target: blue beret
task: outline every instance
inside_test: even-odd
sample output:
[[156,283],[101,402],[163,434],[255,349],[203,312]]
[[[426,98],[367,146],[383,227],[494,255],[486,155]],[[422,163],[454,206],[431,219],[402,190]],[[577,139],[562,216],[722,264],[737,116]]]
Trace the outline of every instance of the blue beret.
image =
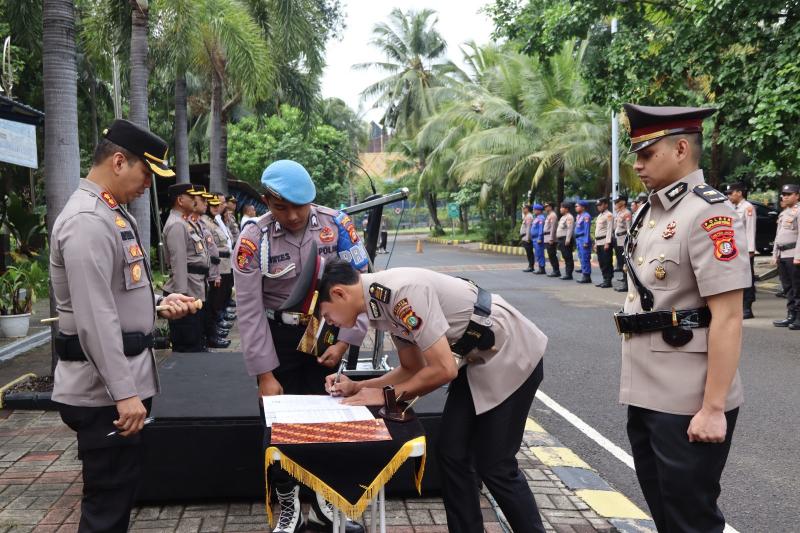
[[580,200],[577,202],[579,206],[585,207],[589,207],[590,203],[588,200]]
[[272,163],[263,172],[261,182],[268,192],[283,200],[299,205],[304,205],[312,202],[316,195],[315,185],[306,169],[297,162],[289,160],[280,160]]
[[533,209],[536,210],[543,210],[543,206],[541,204],[537,203],[533,204]]

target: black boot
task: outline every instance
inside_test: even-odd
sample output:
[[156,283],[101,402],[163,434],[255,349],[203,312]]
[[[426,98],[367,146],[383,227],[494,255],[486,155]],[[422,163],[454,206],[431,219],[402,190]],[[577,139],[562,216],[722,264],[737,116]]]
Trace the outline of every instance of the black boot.
[[567,272],[567,273],[559,279],[563,280],[573,280],[573,277],[572,272]]
[[743,309],[743,320],[755,318],[751,307],[749,306],[748,306]]
[[585,284],[589,284],[592,283],[591,275],[587,274],[582,274],[581,278],[577,280],[576,279],[577,283]]
[[209,337],[207,340],[207,347],[211,348],[222,349],[230,347],[231,342],[230,340],[217,337]]
[[230,321],[230,322],[234,321],[237,317],[236,313],[224,312],[221,316],[222,320]]
[[534,271],[534,269],[533,268],[529,266],[529,267],[523,270],[523,272],[529,273]]
[[540,267],[533,273],[536,275],[546,275],[546,272],[544,268]]
[[800,314],[797,314],[795,319],[792,323],[788,325],[788,329],[793,330],[800,330]]
[[279,506],[276,526],[272,531],[275,533],[295,533],[302,529],[301,510],[299,495],[299,485],[295,485],[292,490],[286,493],[282,493],[280,489],[276,489]]
[[595,284],[596,287],[603,288],[610,288],[613,286],[610,280],[604,279],[601,283]]
[[[325,500],[319,493],[316,493],[314,499],[312,499],[307,521],[307,528],[328,532],[332,532],[334,510],[330,503]],[[347,518],[345,526],[346,533],[364,533],[364,526]]]
[[775,327],[787,327],[791,324],[796,321],[797,317],[796,313],[792,311],[789,311],[786,318],[782,320],[776,320],[772,322]]

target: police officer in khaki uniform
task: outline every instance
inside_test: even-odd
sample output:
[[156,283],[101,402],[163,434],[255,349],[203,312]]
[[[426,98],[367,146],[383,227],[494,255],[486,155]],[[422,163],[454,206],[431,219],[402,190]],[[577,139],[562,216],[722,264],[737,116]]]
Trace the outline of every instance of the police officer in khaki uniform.
[[757,220],[755,208],[746,198],[748,190],[747,186],[739,182],[728,184],[725,188],[725,192],[729,200],[733,205],[736,212],[742,221],[744,226],[747,240],[747,250],[750,262],[752,282],[750,286],[744,290],[743,299],[743,319],[749,319],[754,318],[752,310],[752,306],[756,298],[754,263],[754,258],[756,250],[756,228]]
[[[233,270],[236,288],[237,312],[246,369],[251,376],[257,376],[260,396],[284,394],[325,394],[324,377],[338,365],[350,345],[360,345],[366,331],[366,315],[357,327],[339,330],[338,340],[317,359],[296,350],[308,324],[302,315],[281,310],[282,305],[292,292],[312,246],[316,243],[318,255],[327,259],[341,257],[359,269],[366,269],[370,260],[350,216],[344,213],[311,203],[317,194],[314,184],[305,168],[296,161],[281,160],[268,165],[260,179],[266,191],[264,198],[270,209],[268,213],[245,223],[234,252]],[[277,493],[280,508],[274,533],[292,533],[302,527],[298,484],[280,468],[271,468],[269,474]],[[328,527],[332,526],[332,515],[320,495],[311,501],[312,507],[307,520],[313,525]],[[362,526],[347,520],[347,532],[362,531]]]
[[[183,183],[169,186],[168,194],[173,206],[162,230],[165,253],[165,261],[169,271],[169,277],[164,286],[164,296],[174,293],[186,294],[202,301],[206,299],[205,289],[209,266],[209,257],[205,241],[191,218],[195,208],[195,200],[201,193],[194,190],[191,184]],[[201,309],[198,313],[169,321],[170,336],[173,352],[199,352],[206,351],[206,346],[203,327],[205,310]]]
[[546,248],[549,261],[552,269],[551,273],[547,274],[548,277],[561,277],[559,262],[558,263],[557,249],[558,243],[556,235],[557,231],[558,217],[554,209],[554,203],[549,201],[544,204],[546,217],[544,227],[544,243]]
[[154,294],[145,244],[140,241],[136,221],[122,205],[134,201],[150,186],[153,172],[166,177],[175,176],[166,164],[167,145],[161,138],[125,120],[117,120],[107,129],[95,150],[90,170],[55,221],[51,237],[50,268],[53,291],[59,318],[55,347],[59,359],[54,372],[53,401],[58,402],[62,420],[77,433],[79,457],[83,464],[83,492],[79,533],[102,532],[121,533],[127,531],[132,504],[141,471],[142,451],[140,432],[150,407],[151,397],[160,391],[153,351],[153,332],[157,305],[169,306],[158,314],[172,320],[188,313],[193,299],[176,293],[165,298]]
[[742,331],[742,290],[751,284],[744,228],[723,194],[705,184],[699,162],[702,152],[702,120],[716,111],[712,109],[673,107],[649,107],[624,104],[630,124],[631,152],[637,153],[634,168],[652,194],[635,216],[625,247],[630,289],[622,312],[615,314],[618,331],[623,334],[620,401],[628,406],[628,432],[639,482],[659,532],[722,532],[726,523],[717,505],[723,471],[743,394],[738,371]]
[[598,214],[595,225],[595,240],[598,262],[603,278],[602,282],[596,284],[597,287],[604,288],[611,288],[613,277],[613,255],[614,251],[612,246],[614,227],[614,219],[613,215],[609,209],[609,202],[607,198],[602,198],[597,201]]
[[800,329],[800,270],[797,266],[800,262],[800,242],[799,222],[800,214],[800,185],[794,184],[784,184],[781,190],[780,197],[780,204],[783,209],[778,217],[776,235],[773,250],[773,264],[777,265],[782,287],[787,300],[787,317],[783,320],[777,320],[772,323],[777,327],[789,327],[794,330]]
[[222,291],[220,296],[218,321],[233,321],[236,317],[235,313],[227,310],[231,297],[233,285],[233,277],[231,265],[231,257],[235,240],[225,219],[228,214],[226,198],[222,193],[216,193],[217,203],[208,202],[213,221],[217,224],[214,229],[215,237],[220,253],[220,272]]
[[614,288],[618,292],[628,292],[627,276],[624,267],[624,242],[628,232],[632,218],[631,212],[627,207],[627,197],[622,195],[615,198],[614,230],[616,261],[617,262],[615,271],[623,271],[622,286]]
[[565,264],[565,274],[559,278],[562,280],[572,280],[574,268],[573,247],[574,217],[570,212],[571,204],[567,202],[562,202],[560,206],[561,217],[559,219],[556,232],[556,237],[558,242],[558,246]]
[[333,374],[327,378],[327,388],[333,394],[346,396],[344,403],[359,405],[383,405],[382,387],[391,385],[400,399],[410,400],[451,382],[442,416],[437,451],[442,480],[442,490],[449,532],[484,532],[480,503],[480,482],[484,483],[500,506],[514,532],[544,532],[537,506],[524,474],[519,470],[515,455],[519,450],[528,413],[536,391],[543,378],[542,359],[548,339],[535,325],[497,294],[492,294],[463,279],[418,268],[396,268],[373,274],[359,274],[347,263],[333,262],[326,265],[319,287],[320,312],[329,323],[345,327],[354,325],[359,315],[366,311],[372,327],[390,332],[398,350],[400,366],[379,378],[356,382],[342,376],[337,384]]
[[531,241],[531,228],[534,218],[529,205],[522,205],[522,218],[519,232],[520,234],[520,242],[525,251],[528,264],[527,268],[522,271],[524,272],[534,272],[535,266],[535,258],[533,250],[533,244]]

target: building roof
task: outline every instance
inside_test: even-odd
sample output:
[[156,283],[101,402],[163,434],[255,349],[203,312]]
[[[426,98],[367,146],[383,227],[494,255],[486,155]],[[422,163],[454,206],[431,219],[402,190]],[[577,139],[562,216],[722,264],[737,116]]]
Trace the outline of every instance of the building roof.
[[44,120],[45,113],[6,96],[0,95],[0,118],[16,122],[40,126]]

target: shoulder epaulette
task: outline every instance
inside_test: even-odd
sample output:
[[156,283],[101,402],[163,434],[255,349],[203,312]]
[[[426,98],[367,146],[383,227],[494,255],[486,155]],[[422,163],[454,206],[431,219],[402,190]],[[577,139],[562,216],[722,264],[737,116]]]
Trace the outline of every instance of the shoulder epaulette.
[[727,200],[727,197],[719,191],[706,184],[701,184],[693,188],[693,192],[709,204],[714,204],[723,202]]

